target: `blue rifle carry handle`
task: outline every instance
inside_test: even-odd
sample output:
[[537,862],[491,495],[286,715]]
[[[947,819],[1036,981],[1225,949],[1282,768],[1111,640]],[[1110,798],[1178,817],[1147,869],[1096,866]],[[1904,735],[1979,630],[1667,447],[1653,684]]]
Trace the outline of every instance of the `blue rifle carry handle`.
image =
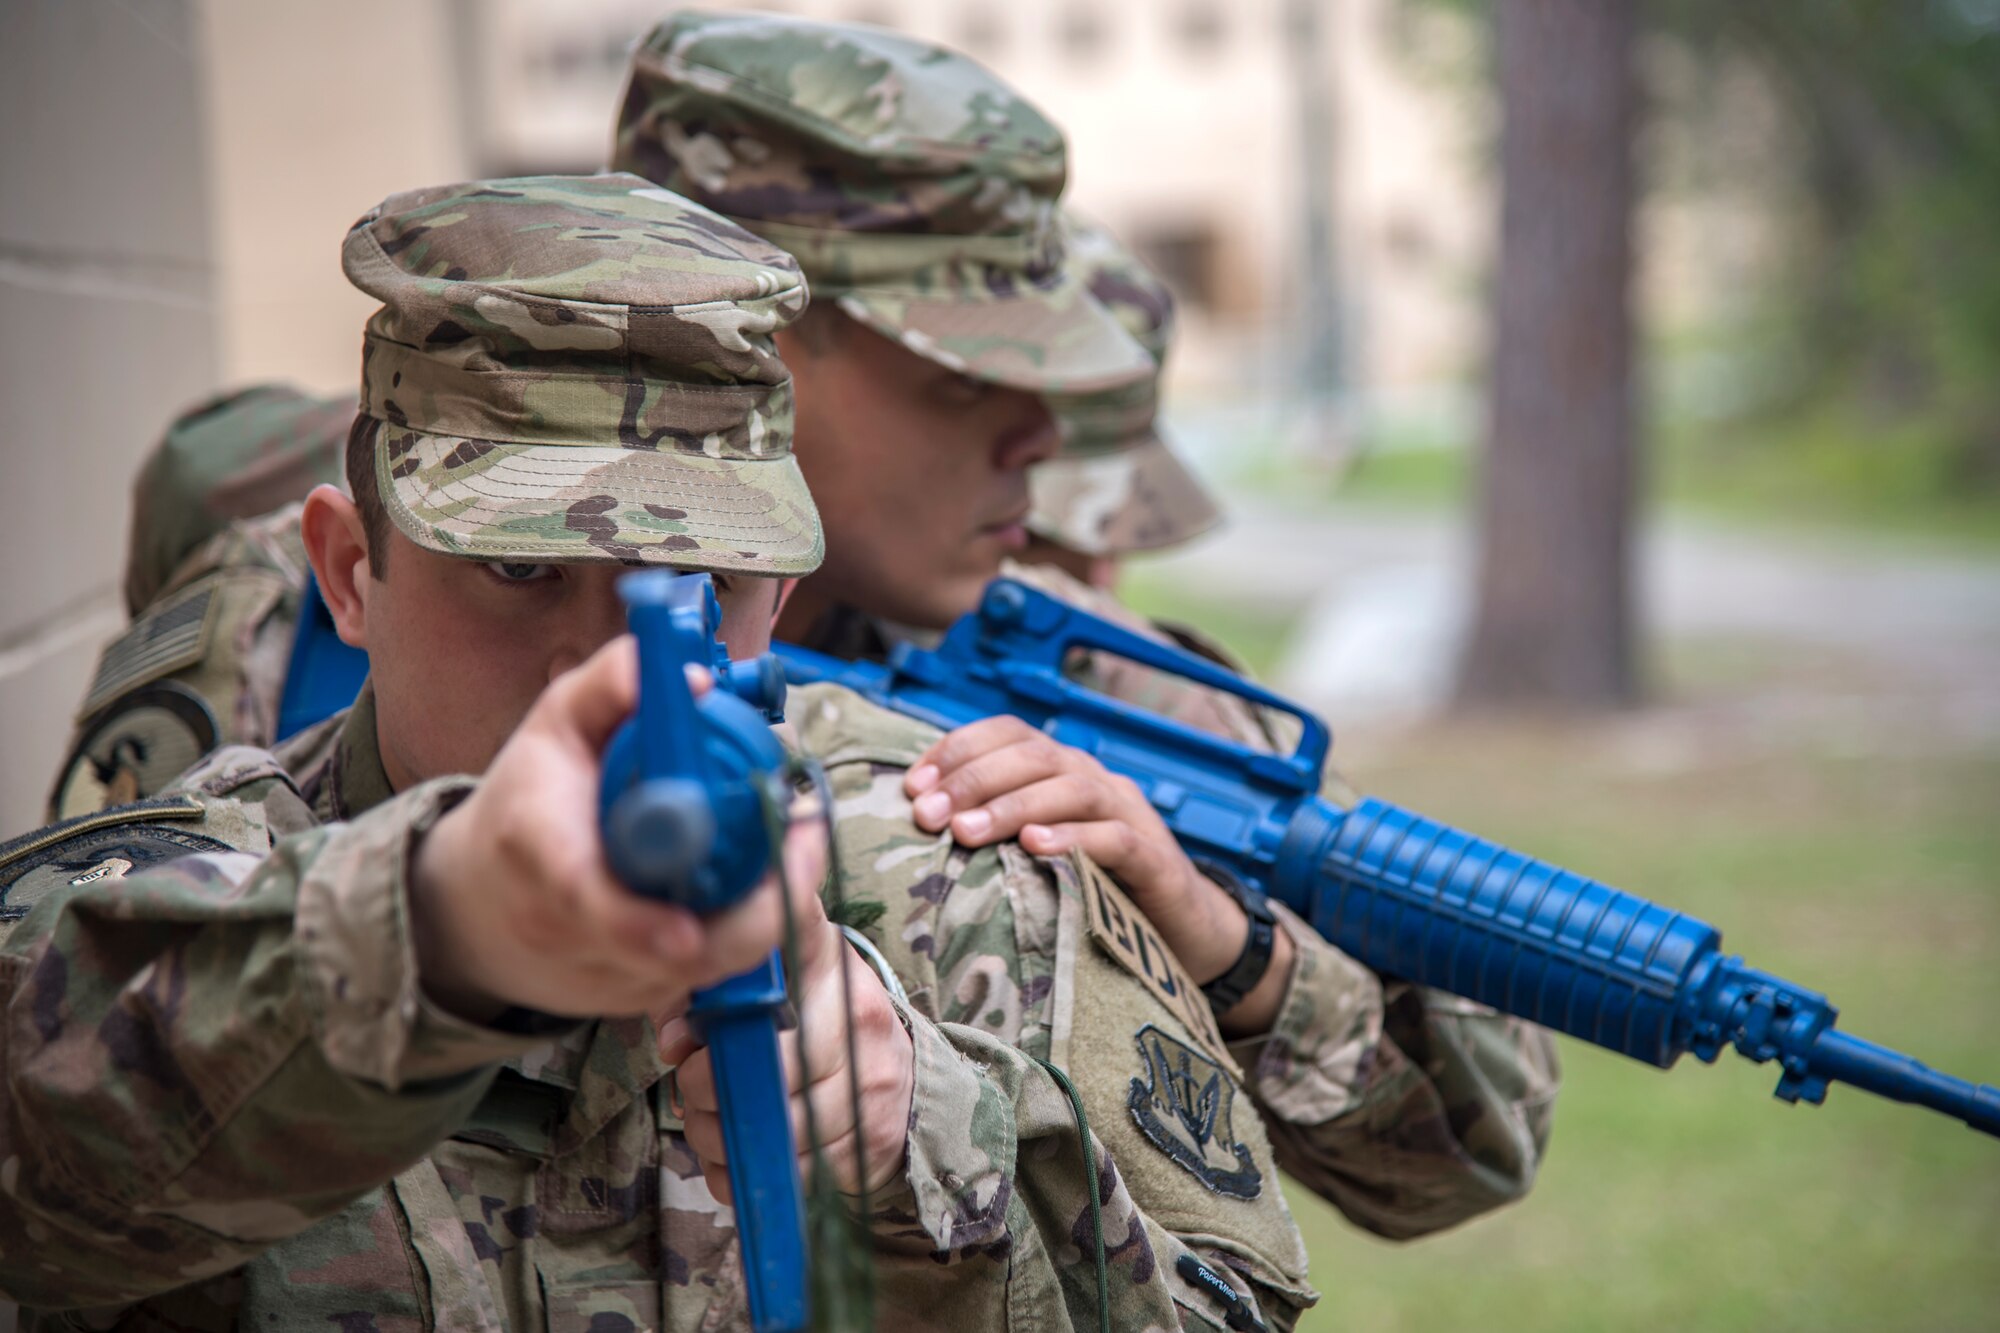
[[[781,643],[777,651],[794,686],[826,679],[946,731],[995,714],[1013,714],[1137,782],[1196,864],[1216,863],[1306,917],[1331,943],[1380,972],[1460,995],[1663,1068],[1689,1051],[1711,1062],[1726,1044],[1752,1060],[1781,1062],[1780,1098],[1818,1103],[1834,1081],[1951,1114],[1986,1133],[2000,1135],[2000,1091],[1936,1072],[1907,1057],[1834,1031],[1837,1010],[1822,996],[1721,955],[1719,931],[1706,923],[1375,799],[1344,811],[1316,795],[1330,733],[1304,710],[1188,652],[1144,638],[1019,583],[990,584],[977,611],[956,624],[935,651],[900,645],[886,665],[844,662]],[[1101,650],[1302,720],[1302,740],[1289,756],[1264,753],[1100,695],[1063,675],[1071,651]]]
[[[712,665],[717,613],[709,577],[656,570],[626,576],[619,585],[640,650],[639,710],[614,737],[605,758],[599,813],[607,860],[629,888],[705,912],[726,909],[756,886],[778,850],[771,845],[762,789],[785,764],[784,754],[761,711],[721,688],[694,700],[685,681],[687,664]],[[778,1037],[787,1002],[781,960],[776,951],[755,969],[693,993],[687,1016],[708,1045],[716,1080],[752,1326],[759,1333],[798,1333],[808,1319],[804,1215]]]

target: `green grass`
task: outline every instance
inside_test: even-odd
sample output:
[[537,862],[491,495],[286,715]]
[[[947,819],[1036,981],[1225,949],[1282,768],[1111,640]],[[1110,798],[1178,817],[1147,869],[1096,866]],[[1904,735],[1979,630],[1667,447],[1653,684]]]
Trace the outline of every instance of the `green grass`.
[[[1441,1236],[1397,1247],[1363,1236],[1320,1201],[1291,1191],[1324,1299],[1302,1326],[1309,1330],[1560,1330],[1989,1329],[2000,1327],[2000,1144],[1943,1118],[1836,1087],[1824,1108],[1789,1108],[1772,1100],[1773,1072],[1728,1054],[1713,1068],[1688,1060],[1667,1073],[1565,1039],[1565,1078],[1550,1155],[1535,1191],[1523,1204]],[[1418,735],[1358,776],[1370,790],[1509,841],[1706,918],[1752,963],[1827,992],[1843,1009],[1842,1026],[1962,1075],[2000,1081],[2000,969],[2000,755],[1871,761],[1790,757],[1726,764],[1671,777],[1633,777],[1585,732],[1457,729]]]

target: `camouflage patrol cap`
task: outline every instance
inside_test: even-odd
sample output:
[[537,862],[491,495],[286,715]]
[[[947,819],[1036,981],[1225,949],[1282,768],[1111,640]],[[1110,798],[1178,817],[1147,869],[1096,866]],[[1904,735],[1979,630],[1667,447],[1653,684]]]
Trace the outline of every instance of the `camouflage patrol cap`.
[[1048,401],[1064,434],[1063,453],[1030,469],[1031,511],[1027,525],[1037,535],[1093,557],[1160,548],[1188,541],[1218,524],[1222,513],[1203,485],[1178,458],[1157,427],[1159,372],[1175,328],[1173,297],[1160,278],[1106,230],[1072,216],[1065,217],[1070,252],[1094,297],[1112,311],[1148,353],[1154,369],[1141,382],[1091,395],[1050,395]]
[[134,503],[124,587],[128,611],[135,615],[151,602],[183,559],[232,520],[262,515],[304,495],[320,482],[343,483],[344,444],[356,410],[352,395],[322,399],[285,384],[268,383],[233,391],[208,399],[176,418],[144,464],[134,488]]
[[793,390],[770,335],[803,312],[808,293],[789,255],[700,207],[629,174],[481,181],[394,195],[350,228],[342,257],[350,281],[385,304],[367,321],[359,411],[377,422],[377,479],[387,511],[403,534],[427,550],[486,560],[653,563],[692,569],[793,576],[814,570],[824,552],[818,517],[792,453]]
[[659,24],[635,51],[613,146],[613,167],[637,173],[706,204],[796,255],[817,296],[928,359],[980,379],[1032,391],[1087,391],[1132,382],[1150,369],[1145,354],[1087,291],[1066,262],[1054,208],[1067,174],[1062,133],[1024,98],[975,62],[934,45],[881,29],[761,15],[682,12]]

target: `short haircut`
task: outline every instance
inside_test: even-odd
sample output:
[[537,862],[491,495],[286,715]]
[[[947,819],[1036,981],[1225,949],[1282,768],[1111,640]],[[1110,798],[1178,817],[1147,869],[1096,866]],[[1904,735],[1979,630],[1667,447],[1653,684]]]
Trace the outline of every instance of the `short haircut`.
[[345,471],[351,493],[362,522],[372,577],[379,581],[386,579],[386,556],[390,521],[377,483],[376,462],[376,441],[382,424],[366,414],[357,414],[348,434],[345,456]]

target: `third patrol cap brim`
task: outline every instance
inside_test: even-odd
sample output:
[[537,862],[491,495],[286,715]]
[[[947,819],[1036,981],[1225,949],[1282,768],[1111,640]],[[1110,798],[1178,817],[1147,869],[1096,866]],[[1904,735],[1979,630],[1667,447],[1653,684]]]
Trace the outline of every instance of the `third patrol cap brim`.
[[1027,526],[1038,535],[1091,556],[1114,556],[1178,546],[1218,526],[1224,514],[1210,492],[1155,430],[1148,429],[1141,441],[1115,451],[1062,455],[1033,467],[1029,474],[1032,508]]

